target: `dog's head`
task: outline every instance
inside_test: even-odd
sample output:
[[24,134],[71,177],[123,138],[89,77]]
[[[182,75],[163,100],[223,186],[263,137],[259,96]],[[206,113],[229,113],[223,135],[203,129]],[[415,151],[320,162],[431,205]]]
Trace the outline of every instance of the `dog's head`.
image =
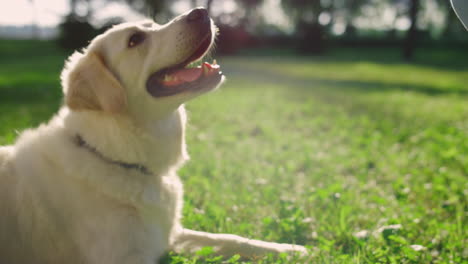
[[151,21],[144,21],[136,23],[125,23],[114,27],[94,39],[82,53],[77,52],[71,56],[62,74],[62,80],[66,105],[73,110],[103,111],[109,113],[121,113],[125,112],[141,118],[151,118],[174,110],[184,102],[203,93],[214,89],[220,85],[224,79],[216,63],[210,64],[205,62],[198,66],[194,65],[202,59],[213,45],[216,33],[216,29],[206,10],[202,8],[197,8],[177,17],[165,25],[159,25]]

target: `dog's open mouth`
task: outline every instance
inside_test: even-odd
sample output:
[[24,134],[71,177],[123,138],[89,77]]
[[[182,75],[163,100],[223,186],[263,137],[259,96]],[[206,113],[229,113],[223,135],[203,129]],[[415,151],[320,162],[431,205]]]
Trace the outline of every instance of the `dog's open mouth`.
[[171,67],[163,69],[152,74],[150,76],[147,81],[146,86],[149,93],[155,97],[160,97],[169,96],[184,92],[192,91],[209,90],[215,88],[222,78],[222,72],[220,71],[220,67],[215,60],[211,64],[207,62],[203,62],[201,65],[195,66],[196,62],[201,60],[210,48],[212,41],[211,31],[198,46],[199,47],[183,62]]

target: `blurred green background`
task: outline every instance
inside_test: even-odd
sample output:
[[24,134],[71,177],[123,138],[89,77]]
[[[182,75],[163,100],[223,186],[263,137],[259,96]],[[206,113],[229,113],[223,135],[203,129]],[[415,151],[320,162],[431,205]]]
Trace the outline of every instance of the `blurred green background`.
[[[308,245],[311,255],[303,259],[270,256],[250,261],[254,263],[468,263],[467,239],[468,147],[468,34],[457,20],[446,1],[428,0],[365,0],[343,1],[338,0],[176,1],[99,1],[95,0],[49,1],[30,0],[23,3],[23,12],[18,11],[19,1],[3,5],[0,24],[0,144],[12,144],[20,131],[47,121],[61,106],[60,72],[64,61],[72,50],[84,46],[95,35],[117,22],[149,16],[164,24],[172,16],[199,5],[207,6],[221,30],[214,55],[228,80],[220,90],[187,103],[190,121],[187,134],[191,161],[179,172],[185,183],[184,225],[190,228],[213,232],[233,233],[257,239]],[[224,259],[215,256],[207,249],[194,256],[168,255],[164,263],[242,263],[236,257]]]

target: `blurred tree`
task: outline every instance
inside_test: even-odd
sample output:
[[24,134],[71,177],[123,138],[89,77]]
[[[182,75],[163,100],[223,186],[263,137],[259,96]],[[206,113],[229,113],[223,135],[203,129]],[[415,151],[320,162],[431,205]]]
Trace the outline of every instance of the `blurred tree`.
[[[241,48],[254,46],[257,42],[257,38],[252,32],[256,30],[256,26],[258,25],[260,17],[258,14],[259,8],[258,8],[263,2],[263,0],[235,0],[237,7],[234,11],[227,12],[223,10],[214,17],[213,17],[219,29],[219,34],[217,38],[216,51],[225,54],[234,54]],[[210,10],[211,6],[215,1],[206,1],[207,9]]]
[[325,49],[325,35],[326,33],[324,27],[319,22],[319,16],[324,10],[324,3],[330,4],[332,1],[310,0],[282,0],[281,3],[285,10],[289,13],[295,24],[296,35],[298,39],[298,50],[305,53],[323,53]]
[[[213,1],[214,0],[207,0],[206,7],[208,11],[209,15],[210,14],[211,8]],[[195,5],[194,7],[196,7]]]
[[191,8],[194,8],[202,6],[206,8],[210,14],[210,12],[211,8],[214,1],[212,0],[202,0],[204,1],[196,0],[189,0],[189,1],[191,4]]
[[[90,24],[89,20],[92,15],[92,8],[90,0],[70,0],[70,10],[69,14],[65,17],[63,22],[59,24],[59,34],[57,39],[59,46],[69,51],[79,49],[85,47],[92,38],[96,35],[98,31]],[[84,7],[87,9],[83,12],[78,12],[78,7],[80,4],[84,11]]]
[[57,39],[59,46],[66,50],[70,51],[82,48],[86,46],[89,42],[98,32],[87,20],[82,17],[77,16],[72,14],[68,14],[65,18],[63,22],[59,24],[59,34]]
[[[155,18],[157,14],[158,15],[164,15],[162,16],[170,15],[170,9],[166,7],[169,6],[167,5],[172,1],[165,0],[125,0],[126,3],[135,10],[140,13]],[[118,0],[107,0],[110,1],[120,1]]]
[[417,24],[418,12],[420,7],[420,3],[419,0],[410,0],[409,3],[409,12],[410,26],[406,34],[403,47],[403,58],[406,60],[410,60],[412,59],[414,54],[414,50],[416,46],[417,37],[416,36],[417,32],[416,28]]
[[322,10],[322,1],[318,0],[282,0],[281,2],[284,8],[292,15],[294,20],[299,21],[303,21],[305,20],[311,22],[318,22],[318,17]]
[[349,0],[345,1],[341,0],[282,0],[282,5],[284,9],[294,21],[299,51],[307,53],[322,53],[326,50],[328,35],[336,22],[345,28],[346,35],[353,35],[357,31],[353,24],[353,20],[357,17],[361,15],[361,7],[367,4],[369,4],[370,0]]
[[77,5],[78,0],[70,0],[70,10],[69,15],[76,15],[76,11]]
[[356,28],[353,24],[353,20],[362,15],[361,9],[363,5],[369,4],[370,0],[355,0],[339,1],[333,0],[333,4],[335,15],[342,14],[344,22],[346,26],[345,33],[348,35],[354,35],[356,32]]
[[258,6],[263,3],[263,0],[238,0],[238,1],[243,7],[245,11],[244,17],[240,20],[240,25],[245,28],[250,24],[255,17],[254,15],[257,10]]

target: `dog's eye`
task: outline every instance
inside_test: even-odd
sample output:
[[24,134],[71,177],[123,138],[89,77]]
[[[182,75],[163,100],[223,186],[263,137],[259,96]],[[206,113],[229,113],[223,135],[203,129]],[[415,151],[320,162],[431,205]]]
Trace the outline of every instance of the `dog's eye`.
[[136,46],[140,44],[145,40],[146,36],[143,32],[134,32],[130,37],[128,41],[128,47],[131,48]]

